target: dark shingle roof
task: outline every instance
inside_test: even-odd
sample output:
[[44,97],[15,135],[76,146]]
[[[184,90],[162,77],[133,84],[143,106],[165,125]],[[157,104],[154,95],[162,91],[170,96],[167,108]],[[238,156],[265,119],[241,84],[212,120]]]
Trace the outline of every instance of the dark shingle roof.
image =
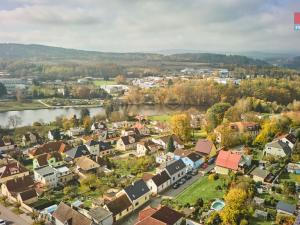
[[179,160],[178,160],[167,166],[166,167],[167,172],[171,175],[173,175],[177,173],[179,171],[180,171],[186,167],[184,163],[180,158]]
[[106,142],[100,141],[99,143],[100,151],[104,151],[107,150],[112,149],[112,147],[110,143],[111,142]]
[[294,213],[296,209],[296,205],[289,204],[282,201],[279,201],[276,206],[276,210],[279,210],[293,214]]
[[191,153],[188,155],[187,154],[187,159],[188,157],[191,161],[196,162],[202,158],[203,157],[198,154],[194,152],[193,152]]
[[131,185],[128,186],[124,188],[124,190],[127,194],[129,198],[133,201],[139,198],[150,191],[150,190],[146,184],[141,178],[140,180],[139,180],[135,182]]
[[30,175],[26,176],[10,180],[9,179],[6,183],[7,188],[11,193],[16,194],[22,192],[23,192],[30,189],[34,186],[34,182]]
[[168,225],[173,225],[182,218],[183,218],[184,215],[166,206],[164,206],[161,208],[153,214],[152,213],[151,217],[159,221],[163,222]]
[[35,189],[31,188],[33,189],[30,189],[20,193],[20,198],[21,196],[22,201],[25,201],[35,197],[37,197],[37,193],[36,193]]
[[65,154],[69,157],[73,159],[86,155],[90,154],[89,153],[87,147],[85,145],[81,145],[79,146],[78,146],[69,150],[70,151],[65,152]]
[[269,143],[267,143],[267,147],[269,147],[281,149],[285,152],[286,155],[290,155],[292,151],[290,147],[289,148],[288,144],[283,142],[284,141],[278,140],[274,140],[276,141],[273,141]]
[[134,142],[133,143],[137,142],[138,140],[138,139],[137,135],[126,135],[128,136],[123,136],[121,137],[122,141],[124,144],[125,145],[133,144],[129,141],[133,140]]
[[109,210],[109,211],[113,213],[113,215],[116,215],[130,207],[132,205],[129,199],[126,194],[124,194],[122,195],[106,204],[106,205]]
[[91,140],[87,142],[86,145],[89,146],[94,146],[99,144],[99,142],[95,140]]
[[169,180],[170,180],[170,176],[168,175],[166,171],[162,171],[161,173],[157,174],[156,175],[152,177],[153,182],[157,185],[155,186],[159,186],[161,185]]

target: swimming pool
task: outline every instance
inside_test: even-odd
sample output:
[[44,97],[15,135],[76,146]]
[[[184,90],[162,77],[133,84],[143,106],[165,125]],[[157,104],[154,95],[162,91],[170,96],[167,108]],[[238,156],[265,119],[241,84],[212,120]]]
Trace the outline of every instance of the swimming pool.
[[224,201],[218,199],[214,201],[211,205],[211,209],[216,210],[214,211],[219,211],[223,209],[225,205]]

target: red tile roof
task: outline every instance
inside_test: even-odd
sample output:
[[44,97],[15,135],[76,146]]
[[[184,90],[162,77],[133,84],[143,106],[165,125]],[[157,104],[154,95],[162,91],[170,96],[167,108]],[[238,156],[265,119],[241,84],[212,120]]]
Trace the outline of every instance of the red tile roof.
[[139,212],[138,219],[140,221],[144,220],[145,218],[149,217],[154,214],[154,213],[158,210],[149,206]]
[[234,153],[230,151],[227,151],[221,150],[218,155],[217,159],[216,160],[216,166],[218,166],[234,170],[237,170],[238,168],[239,163],[241,159],[241,155],[237,153]]
[[214,145],[212,141],[205,139],[199,139],[197,142],[195,149],[197,152],[206,154],[210,154],[211,150],[212,150],[213,146]]

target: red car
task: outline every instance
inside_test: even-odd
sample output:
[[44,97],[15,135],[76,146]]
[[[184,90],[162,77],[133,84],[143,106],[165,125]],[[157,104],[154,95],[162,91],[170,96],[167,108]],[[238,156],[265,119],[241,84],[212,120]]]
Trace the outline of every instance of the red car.
[[207,165],[209,164],[205,163],[201,165],[201,168],[205,169],[209,166]]

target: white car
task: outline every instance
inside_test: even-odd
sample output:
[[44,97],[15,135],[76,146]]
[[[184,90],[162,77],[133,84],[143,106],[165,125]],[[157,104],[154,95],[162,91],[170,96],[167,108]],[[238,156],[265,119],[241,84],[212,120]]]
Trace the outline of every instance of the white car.
[[2,219],[0,219],[0,225],[6,225],[6,221]]

